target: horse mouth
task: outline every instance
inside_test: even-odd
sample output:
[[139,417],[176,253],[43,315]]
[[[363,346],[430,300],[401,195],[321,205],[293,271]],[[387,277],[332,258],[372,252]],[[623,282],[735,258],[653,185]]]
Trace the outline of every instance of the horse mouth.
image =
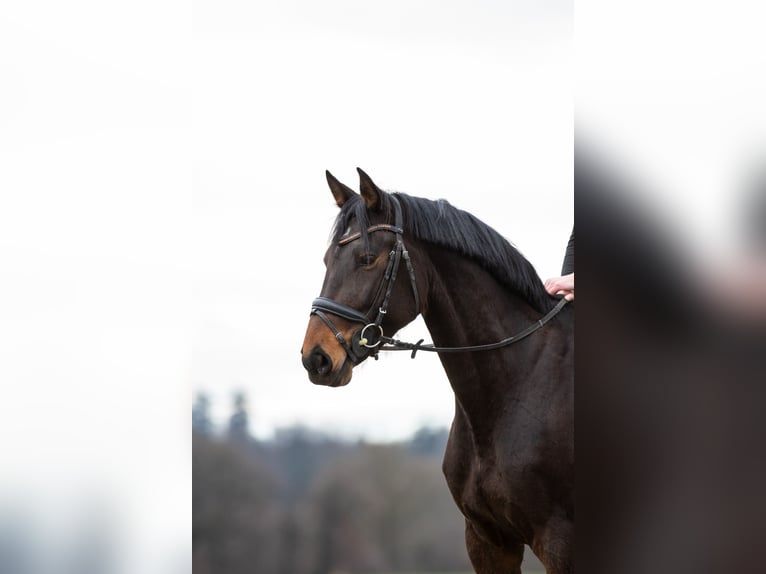
[[347,385],[351,381],[353,368],[349,361],[346,359],[337,370],[331,370],[325,371],[321,370],[309,370],[308,375],[309,379],[313,384],[318,385],[332,387],[339,387]]

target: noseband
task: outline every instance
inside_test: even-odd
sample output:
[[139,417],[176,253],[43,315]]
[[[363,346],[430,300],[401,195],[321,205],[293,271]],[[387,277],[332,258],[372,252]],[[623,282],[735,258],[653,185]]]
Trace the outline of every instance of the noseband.
[[[395,225],[385,224],[373,225],[367,228],[367,233],[382,231],[394,233],[397,241],[390,253],[385,273],[368,312],[364,314],[353,308],[326,297],[317,297],[312,304],[311,314],[316,315],[328,326],[344,349],[354,365],[358,364],[370,355],[377,359],[381,344],[386,339],[381,324],[385,317],[401,260],[404,259],[408,272],[415,302],[416,314],[420,312],[420,302],[411,259],[402,239],[403,234],[401,206],[395,196],[390,196],[394,206],[395,218]],[[327,313],[364,325],[354,333],[350,344],[328,317]],[[361,237],[362,232],[357,232],[339,239],[338,245],[342,247]],[[384,295],[374,320],[375,305],[382,291]]]

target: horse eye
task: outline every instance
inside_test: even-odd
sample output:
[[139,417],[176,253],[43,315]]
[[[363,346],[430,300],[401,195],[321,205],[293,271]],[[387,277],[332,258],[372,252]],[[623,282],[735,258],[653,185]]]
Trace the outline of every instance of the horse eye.
[[372,253],[363,253],[358,258],[358,266],[367,266],[371,265],[375,262],[377,258],[376,254]]

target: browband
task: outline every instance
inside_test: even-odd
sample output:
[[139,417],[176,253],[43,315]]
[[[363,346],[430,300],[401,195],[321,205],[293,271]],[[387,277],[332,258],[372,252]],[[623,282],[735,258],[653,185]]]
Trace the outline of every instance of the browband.
[[[387,224],[377,224],[367,228],[367,232],[369,233],[377,231],[388,231],[399,234],[403,232],[402,228],[398,226]],[[344,245],[357,239],[361,238],[361,232],[356,232],[352,234],[341,238],[338,242],[339,245]]]

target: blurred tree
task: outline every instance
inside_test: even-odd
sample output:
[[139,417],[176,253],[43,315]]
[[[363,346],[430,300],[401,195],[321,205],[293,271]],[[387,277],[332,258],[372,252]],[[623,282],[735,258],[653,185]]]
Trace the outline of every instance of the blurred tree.
[[471,570],[463,540],[463,520],[449,493],[441,471],[441,443],[446,440],[447,430],[422,429],[403,444],[376,444],[342,441],[302,426],[279,430],[271,441],[241,443],[247,436],[247,413],[243,395],[238,397],[227,437],[219,439],[197,434],[193,443],[193,566],[195,574],[236,574],[255,571],[259,574],[311,574],[436,571],[448,572]]
[[249,431],[249,418],[247,410],[247,401],[243,392],[239,391],[233,395],[233,411],[229,419],[228,432],[228,436],[235,441],[243,442],[248,442],[250,438]]
[[333,463],[338,456],[352,448],[349,444],[332,438],[324,434],[300,425],[278,429],[275,433],[271,451],[275,466],[280,476],[284,495],[289,501],[304,496],[313,480],[324,466]]
[[345,472],[346,466],[342,465],[319,478],[317,488],[313,496],[314,519],[313,528],[316,555],[312,574],[329,574],[335,572],[365,572],[389,570],[387,562],[382,554],[379,538],[374,531],[380,500],[374,491],[358,479],[362,478]]
[[469,570],[470,566],[463,542],[463,520],[449,494],[438,463],[430,457],[415,456],[400,445],[360,445],[354,453],[325,470],[312,494],[311,503],[313,508],[317,558],[313,574],[327,574],[334,571],[380,572]]
[[196,395],[192,411],[192,428],[193,432],[203,435],[210,435],[212,432],[212,425],[209,414],[210,406],[210,401],[208,395],[202,392],[196,393]]
[[277,569],[281,512],[277,502],[277,481],[264,465],[253,459],[246,450],[227,442],[218,441],[199,435],[193,442],[193,487],[192,503],[193,523],[192,534],[194,574],[228,574],[275,573]]
[[417,455],[428,456],[435,456],[442,457],[445,451],[449,433],[446,428],[433,428],[424,426],[416,431],[409,443],[409,450]]

